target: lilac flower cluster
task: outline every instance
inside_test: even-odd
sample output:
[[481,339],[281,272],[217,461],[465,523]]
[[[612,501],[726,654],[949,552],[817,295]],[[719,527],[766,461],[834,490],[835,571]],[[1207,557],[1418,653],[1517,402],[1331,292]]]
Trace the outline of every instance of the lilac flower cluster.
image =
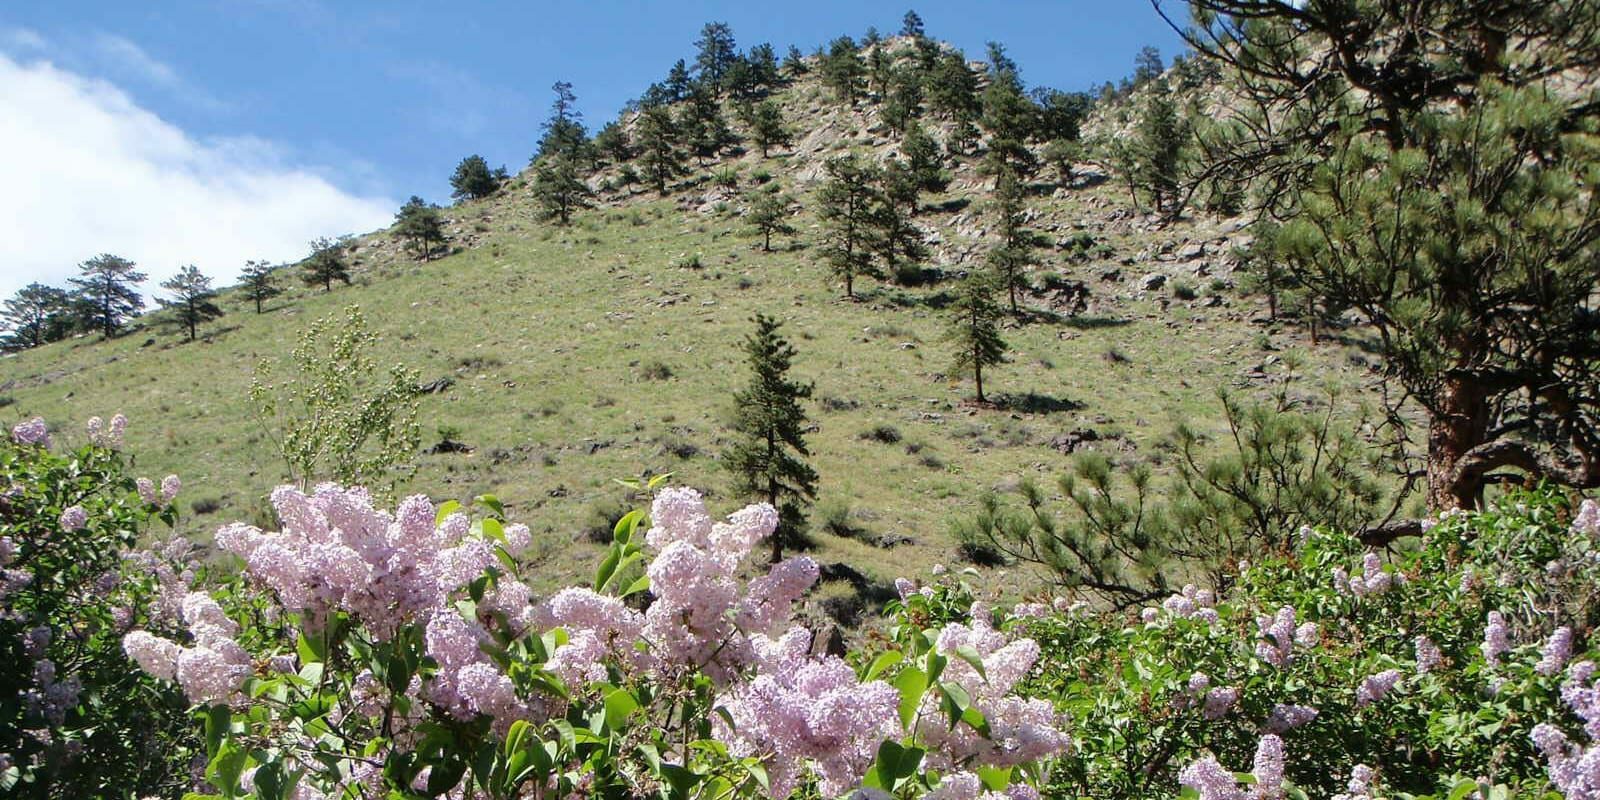
[[771,797],[786,798],[797,786],[808,763],[819,779],[823,795],[836,796],[854,787],[871,763],[881,741],[899,736],[898,691],[883,681],[859,682],[850,666],[837,657],[808,658],[811,638],[806,629],[795,627],[775,641],[759,634],[751,638],[758,673],[750,680],[738,684],[720,698],[719,705],[728,715],[714,718],[714,735],[740,757],[762,755],[767,770]]
[[15,443],[26,446],[34,446],[49,447],[51,442],[48,427],[45,421],[38,416],[17,424],[12,428],[11,435]]
[[193,639],[193,644],[187,647],[144,631],[132,631],[123,638],[124,651],[148,674],[161,679],[177,681],[191,702],[210,705],[231,702],[252,667],[250,656],[234,639],[238,629],[211,596],[203,592],[191,592],[182,600],[182,617]]
[[[568,679],[604,674],[603,659],[611,657],[626,666],[660,671],[703,670],[721,685],[731,682],[753,659],[752,635],[770,633],[789,620],[794,604],[816,581],[819,571],[816,561],[801,555],[773,565],[767,573],[742,586],[735,574],[755,544],[773,533],[779,518],[770,504],[752,505],[729,516],[726,522],[713,522],[698,491],[668,487],[655,498],[646,543],[658,552],[646,569],[655,600],[643,615],[622,607],[620,601],[582,589],[566,589],[550,599],[540,613],[546,627],[563,627],[570,640],[553,652],[552,667]],[[641,640],[646,646],[642,654],[634,645]]]
[[1551,782],[1568,800],[1597,800],[1600,796],[1600,737],[1600,681],[1595,680],[1596,665],[1589,661],[1580,661],[1571,666],[1561,690],[1562,701],[1584,722],[1583,729],[1587,740],[1586,744],[1573,743],[1557,726],[1542,722],[1532,730],[1530,737],[1546,761],[1546,771]]
[[1242,787],[1232,772],[1225,768],[1212,756],[1207,756],[1186,766],[1178,775],[1181,785],[1194,789],[1202,800],[1278,800],[1284,796],[1284,774],[1285,754],[1282,741],[1276,734],[1267,734],[1260,739],[1254,758],[1251,773],[1255,780],[1248,791]]
[[58,521],[62,531],[71,532],[81,530],[87,525],[88,517],[87,511],[80,505],[73,505],[64,510],[61,514]]
[[[942,767],[960,764],[1011,766],[1050,757],[1065,749],[1069,741],[1059,728],[1057,716],[1048,700],[1015,696],[1010,691],[1028,673],[1039,655],[1039,645],[1031,639],[1010,640],[991,625],[989,608],[979,602],[973,606],[970,626],[955,622],[944,627],[934,647],[949,660],[941,679],[961,686],[990,726],[988,738],[964,723],[951,728],[945,723],[936,692],[925,694],[918,712],[917,732],[930,747],[930,763]],[[982,674],[957,653],[967,646],[976,652],[984,668]]]
[[961,771],[945,775],[935,789],[923,796],[922,800],[1039,800],[1040,796],[1036,790],[1024,784],[1014,784],[1006,788],[1004,792],[994,792],[984,791],[984,786],[979,776],[971,772]]
[[1199,588],[1193,584],[1186,584],[1181,591],[1170,596],[1163,601],[1160,610],[1150,607],[1143,609],[1141,616],[1147,626],[1155,626],[1158,622],[1162,611],[1175,618],[1188,619],[1198,619],[1214,625],[1220,618],[1215,608],[1216,598],[1212,590]]
[[1443,662],[1443,655],[1440,649],[1425,635],[1418,635],[1414,640],[1414,647],[1417,673],[1427,674],[1437,668]]
[[1318,709],[1308,706],[1291,704],[1279,704],[1274,706],[1265,725],[1270,732],[1280,734],[1307,724],[1316,718],[1318,714]]
[[1560,672],[1566,664],[1572,653],[1573,637],[1572,629],[1568,626],[1562,626],[1555,630],[1541,651],[1541,657],[1534,668],[1539,675],[1552,676]]
[[1365,707],[1383,699],[1392,691],[1402,678],[1402,674],[1396,669],[1388,669],[1365,677],[1356,689],[1356,707]]
[[1600,501],[1593,499],[1585,499],[1580,505],[1579,509],[1572,522],[1572,530],[1577,533],[1583,533],[1591,535],[1600,535]]
[[1290,663],[1297,633],[1295,609],[1289,606],[1282,606],[1274,616],[1261,615],[1257,619],[1257,626],[1262,638],[1256,645],[1255,652],[1258,657],[1276,667],[1283,668]]
[[35,661],[33,669],[33,686],[26,691],[23,698],[30,714],[42,717],[53,726],[61,726],[65,721],[66,713],[78,705],[78,699],[83,687],[78,677],[72,675],[58,681],[56,665],[49,658]]
[[86,423],[86,431],[90,442],[96,446],[114,449],[119,449],[122,445],[128,420],[123,414],[119,413],[111,418],[109,425],[99,416],[90,417]]
[[1499,657],[1510,649],[1509,631],[1503,616],[1500,611],[1490,611],[1487,615],[1487,622],[1484,638],[1481,648],[1486,663],[1491,667],[1497,666],[1499,662]]
[[1380,558],[1374,553],[1368,552],[1363,557],[1362,575],[1352,577],[1342,568],[1336,568],[1333,573],[1335,589],[1342,594],[1348,593],[1357,597],[1374,596],[1384,594],[1397,582],[1403,582],[1403,575],[1392,574],[1383,570]]
[[413,496],[402,501],[394,515],[375,508],[366,490],[323,484],[309,496],[287,485],[274,491],[271,499],[284,530],[270,533],[242,523],[225,526],[215,534],[218,546],[245,559],[249,575],[273,591],[284,609],[302,613],[309,629],[317,630],[326,614],[335,609],[351,613],[379,642],[389,639],[401,626],[412,622],[425,623],[446,604],[447,596],[484,572],[496,559],[492,546],[480,537],[466,537],[471,523],[463,513],[452,514],[436,525],[436,508],[425,496]]
[[1358,764],[1352,768],[1351,776],[1347,783],[1346,792],[1334,795],[1333,800],[1374,800],[1376,790],[1376,773],[1372,768],[1363,764]]

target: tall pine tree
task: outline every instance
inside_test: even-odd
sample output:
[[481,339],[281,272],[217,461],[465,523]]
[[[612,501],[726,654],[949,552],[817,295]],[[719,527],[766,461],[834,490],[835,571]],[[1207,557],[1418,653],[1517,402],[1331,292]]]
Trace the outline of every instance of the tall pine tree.
[[833,274],[844,281],[847,298],[854,298],[854,281],[857,276],[873,274],[877,224],[875,217],[880,199],[876,186],[877,169],[862,163],[854,154],[829,160],[825,167],[828,178],[818,193],[818,213],[823,229],[822,255]]
[[21,289],[0,308],[0,323],[8,332],[1,344],[7,349],[22,349],[37,347],[61,337],[69,325],[66,319],[70,299],[64,290],[38,283],[31,283]]
[[68,280],[75,288],[73,296],[88,317],[86,322],[100,330],[105,338],[113,336],[131,316],[144,307],[143,299],[134,288],[148,276],[136,270],[133,262],[111,254],[102,254],[79,264],[80,276]]
[[333,281],[338,280],[347,285],[351,285],[351,278],[344,254],[346,243],[345,238],[318,237],[309,244],[311,252],[302,265],[302,279],[309,286],[322,285],[325,291],[331,292]]
[[999,176],[992,203],[996,231],[999,241],[987,256],[988,265],[994,272],[996,285],[1007,292],[1012,315],[1020,314],[1018,291],[1030,288],[1026,271],[1038,262],[1033,252],[1036,244],[1034,232],[1026,228],[1023,200],[1022,184],[1013,171],[1005,170]]
[[246,298],[252,301],[257,314],[262,314],[264,301],[281,294],[282,290],[277,286],[273,266],[265,261],[246,261],[241,277],[241,281]]
[[748,215],[751,225],[762,238],[762,252],[772,252],[771,239],[774,234],[791,236],[797,232],[795,228],[790,222],[792,201],[776,183],[754,191],[750,197]]
[[983,368],[1002,363],[1008,347],[1000,335],[998,323],[1000,312],[994,297],[996,287],[992,275],[983,271],[975,271],[968,274],[959,287],[945,338],[952,346],[953,352],[951,371],[957,375],[970,373],[974,379],[976,400],[980,403],[986,402],[983,377]]
[[778,333],[782,323],[759,313],[753,320],[757,329],[746,338],[744,348],[752,374],[749,385],[735,395],[737,414],[735,427],[739,437],[724,458],[741,492],[757,495],[780,511],[780,525],[771,538],[771,562],[782,561],[785,546],[796,546],[804,542],[805,506],[815,499],[817,474],[806,460],[810,454],[804,436],[808,421],[802,402],[811,396],[813,388],[787,377],[797,351]]
[[640,163],[647,178],[660,195],[665,195],[670,181],[684,172],[683,156],[679,146],[678,131],[669,109],[660,105],[643,109],[638,122],[636,139],[640,154]]
[[214,302],[215,294],[211,286],[211,279],[202,274],[195,265],[187,265],[167,281],[162,282],[161,287],[171,293],[172,297],[158,299],[162,306],[173,310],[176,319],[187,331],[189,341],[196,340],[198,324],[223,316],[223,311]]
[[400,209],[396,215],[394,230],[396,235],[407,241],[412,250],[419,253],[423,261],[431,260],[434,242],[444,242],[443,226],[438,207],[428,203],[418,196],[412,196]]

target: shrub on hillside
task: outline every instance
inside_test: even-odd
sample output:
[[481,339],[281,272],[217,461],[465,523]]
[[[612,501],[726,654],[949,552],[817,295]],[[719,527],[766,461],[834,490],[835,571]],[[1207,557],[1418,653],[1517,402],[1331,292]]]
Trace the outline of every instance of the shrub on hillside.
[[[1089,613],[1081,604],[1022,604],[1013,609],[1010,630],[1040,642],[1042,668],[1023,684],[1026,693],[1051,697],[1071,719],[1076,752],[1052,773],[1047,795],[1137,798],[1183,795],[1208,800],[1254,797],[1540,797],[1552,781],[1568,797],[1593,797],[1600,728],[1600,683],[1595,680],[1596,647],[1583,639],[1600,617],[1600,505],[1587,500],[1573,519],[1563,497],[1539,491],[1513,493],[1490,512],[1448,515],[1429,528],[1416,548],[1386,560],[1346,533],[1302,530],[1291,548],[1238,567],[1235,585],[1224,596],[1191,585],[1133,616]],[[942,585],[907,592],[906,609],[935,623],[964,615],[971,592],[947,578]],[[1246,773],[1255,786],[1241,785],[1234,772]]]

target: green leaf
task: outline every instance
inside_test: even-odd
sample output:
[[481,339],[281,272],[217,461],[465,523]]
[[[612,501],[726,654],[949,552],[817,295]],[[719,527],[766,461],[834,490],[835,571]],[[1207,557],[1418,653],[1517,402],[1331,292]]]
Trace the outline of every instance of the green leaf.
[[980,780],[987,789],[994,792],[1000,792],[1010,785],[1013,768],[1007,767],[981,766],[977,768],[976,773]]
[[647,590],[650,586],[650,580],[648,575],[641,575],[632,582],[619,596],[625,598],[634,594]]
[[594,592],[602,592],[612,579],[621,560],[621,545],[613,545],[597,570],[593,586]]
[[926,664],[926,670],[930,684],[934,682],[938,681],[948,662],[948,658],[934,650],[930,650],[927,655]]
[[606,722],[608,729],[615,731],[620,730],[627,719],[640,705],[637,700],[629,690],[619,688],[607,694],[604,701]]
[[213,785],[221,788],[225,797],[234,797],[238,795],[240,777],[244,771],[248,755],[247,751],[232,740],[225,740],[218,749],[217,753],[207,765],[206,774],[207,780]]
[[673,473],[669,472],[654,476],[650,478],[647,484],[647,488],[651,490],[656,489],[672,477]]
[[636,510],[632,510],[619,519],[614,527],[613,536],[616,543],[625,545],[630,542],[639,522],[644,517],[643,512]]
[[987,680],[986,669],[983,662],[982,657],[973,646],[963,644],[956,649],[956,655],[974,667],[981,677]]
[[498,516],[504,518],[504,506],[496,495],[485,493],[474,498],[474,502],[492,510]]
[[436,512],[436,526],[443,523],[445,519],[462,508],[461,503],[454,500],[449,500],[439,506]]
[[1478,785],[1476,781],[1472,779],[1464,779],[1457,782],[1450,792],[1448,796],[1447,800],[1462,800],[1474,792],[1478,789]]
[[863,676],[862,681],[870,681],[875,679],[886,670],[900,663],[905,658],[899,650],[890,650],[878,655],[872,662]]
[[928,674],[916,668],[907,668],[898,675],[893,684],[899,691],[901,696],[899,710],[902,724],[909,727],[916,714],[922,698],[928,687]]
[[313,639],[309,638],[302,632],[298,637],[296,643],[297,653],[302,664],[326,662],[326,638],[322,636]]
[[204,711],[205,717],[204,725],[207,751],[208,757],[215,757],[224,738],[229,731],[232,720],[231,710],[225,705],[212,705]]

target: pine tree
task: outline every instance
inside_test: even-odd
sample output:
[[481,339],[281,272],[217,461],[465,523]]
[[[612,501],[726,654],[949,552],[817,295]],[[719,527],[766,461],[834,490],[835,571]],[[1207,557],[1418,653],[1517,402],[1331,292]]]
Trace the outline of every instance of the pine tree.
[[1056,170],[1058,185],[1064,186],[1070,185],[1074,176],[1074,165],[1083,153],[1080,143],[1074,140],[1062,139],[1057,138],[1050,141],[1046,146],[1043,153],[1043,160]]
[[[1023,92],[1019,76],[1012,67],[993,69],[989,86],[983,91],[981,124],[989,133],[985,170],[989,174],[997,176],[1004,171],[1013,171],[1021,175],[1031,174],[1038,164],[1026,144],[1036,126],[1037,108]],[[1001,51],[993,56],[1004,59],[1001,63],[1009,63]]]
[[802,403],[812,395],[812,385],[797,382],[787,377],[797,351],[779,334],[779,321],[759,314],[753,320],[757,329],[747,337],[743,347],[753,374],[747,387],[735,395],[737,414],[735,428],[739,438],[724,458],[741,492],[758,495],[781,512],[779,528],[771,538],[771,561],[775,563],[783,559],[784,547],[803,543],[804,507],[815,498],[817,475],[806,461],[810,454],[803,435],[808,422]]
[[272,265],[265,261],[246,261],[241,277],[246,298],[253,301],[257,315],[263,313],[263,303],[271,298],[280,294],[282,290],[277,286]]
[[1161,76],[1165,68],[1162,57],[1158,49],[1153,46],[1145,46],[1140,50],[1135,59],[1135,68],[1132,79],[1134,87],[1140,86]]
[[102,254],[79,264],[80,277],[68,280],[74,287],[73,296],[88,317],[87,322],[100,330],[104,338],[111,338],[130,317],[144,307],[143,299],[134,288],[147,277],[144,273],[137,271],[133,262],[111,254]]
[[602,156],[609,159],[613,162],[620,164],[628,161],[633,157],[633,153],[627,132],[617,121],[612,121],[605,124],[595,136],[593,142],[596,149]]
[[922,19],[915,10],[908,10],[904,16],[900,36],[921,39],[926,36],[926,29]]
[[665,195],[670,181],[684,172],[683,155],[679,149],[678,132],[669,110],[665,107],[648,107],[641,113],[636,130],[641,165],[646,175],[659,194]]
[[419,252],[423,261],[431,260],[434,242],[442,243],[444,239],[442,221],[438,207],[428,203],[418,196],[412,196],[400,209],[396,215],[394,230],[396,235],[406,240],[413,251]]
[[748,64],[755,87],[763,94],[775,90],[781,85],[782,81],[779,65],[773,46],[769,43],[762,43],[752,48],[744,61]]
[[64,290],[34,282],[22,288],[0,308],[0,325],[9,332],[0,345],[9,350],[37,347],[61,338],[69,325],[66,318],[70,299]]
[[920,187],[916,176],[905,162],[893,158],[879,173],[879,196],[874,218],[877,228],[875,242],[890,272],[898,278],[897,266],[913,266],[927,255],[927,249],[923,241],[923,232],[911,221],[917,210]]
[[781,70],[792,79],[807,74],[810,70],[803,53],[797,46],[790,45],[782,64]]
[[669,69],[669,73],[663,85],[665,92],[663,99],[666,103],[675,103],[680,102],[687,98],[693,82],[688,66],[684,59],[680,59]]
[[792,143],[793,133],[786,125],[780,107],[772,100],[766,100],[744,108],[744,122],[750,130],[751,139],[760,151],[763,158],[767,158],[772,147],[787,147]]
[[498,190],[500,182],[481,156],[475,154],[465,158],[459,163],[450,180],[453,191],[452,197],[458,200],[474,200],[488,197]]
[[1207,0],[1206,25],[1183,29],[1192,50],[1223,68],[1254,76],[1236,86],[1249,116],[1208,138],[1206,173],[1253,179],[1258,211],[1286,221],[1273,238],[1273,255],[1323,309],[1348,307],[1364,318],[1393,387],[1389,422],[1402,432],[1423,419],[1429,506],[1435,511],[1474,507],[1494,483],[1520,476],[1580,488],[1600,488],[1600,315],[1594,310],[1600,287],[1600,193],[1594,93],[1571,85],[1572,75],[1594,75],[1593,3],[1442,2],[1363,5],[1356,25],[1342,3],[1262,4],[1245,0]]
[[1022,184],[1013,172],[1003,172],[997,181],[992,204],[999,241],[988,255],[988,263],[995,275],[996,286],[1007,291],[1012,315],[1020,314],[1018,290],[1031,288],[1027,276],[1028,269],[1038,263],[1033,253],[1036,235],[1025,227]]
[[959,51],[950,51],[940,56],[934,68],[926,74],[927,85],[925,94],[933,111],[946,120],[970,123],[977,118],[981,111],[977,77],[967,65],[965,58]]
[[894,76],[894,60],[885,47],[875,45],[867,58],[866,72],[868,77],[869,88],[877,97],[880,103],[887,101],[891,84]]
[[559,156],[541,160],[536,167],[532,185],[532,192],[545,218],[554,220],[561,226],[568,225],[575,209],[588,207],[592,192],[580,176],[576,166],[571,158]]
[[703,165],[706,159],[715,157],[725,148],[738,142],[738,138],[729,126],[713,91],[704,81],[697,81],[690,93],[687,103],[681,108],[678,120],[679,133]]
[[916,179],[920,190],[931,192],[941,192],[949,185],[950,177],[943,167],[943,158],[937,144],[921,125],[913,121],[908,127],[899,150],[906,160],[908,167]]
[[985,367],[1003,363],[1008,346],[1000,336],[998,324],[999,308],[994,298],[995,288],[993,277],[986,272],[974,271],[962,280],[952,310],[952,317],[944,339],[952,344],[954,352],[951,370],[953,374],[971,373],[975,383],[977,403],[986,403],[982,373]]
[[792,215],[793,199],[782,193],[779,185],[774,184],[754,191],[748,199],[749,207],[748,216],[751,224],[762,237],[762,251],[771,252],[771,237],[775,234],[790,236],[796,234],[796,229],[789,221]]
[[714,94],[724,88],[724,78],[737,57],[737,51],[731,27],[725,22],[710,22],[703,27],[700,37],[695,43],[697,48],[696,65],[699,78],[708,85]]
[[853,104],[859,95],[860,85],[865,69],[856,43],[848,36],[841,36],[830,43],[827,53],[822,60],[821,71],[823,83],[832,90],[839,101],[848,104]]
[[538,149],[532,161],[558,157],[568,159],[576,165],[593,163],[594,158],[593,147],[589,139],[587,130],[582,121],[582,113],[576,109],[577,99],[570,82],[558,81],[551,87],[556,96],[551,107],[551,115],[542,125],[543,133],[538,143]]
[[912,67],[904,67],[894,71],[890,79],[887,96],[880,112],[884,120],[892,130],[903,135],[916,118],[922,103],[922,78]]
[[333,280],[338,280],[347,285],[352,284],[344,253],[347,241],[343,238],[335,239],[327,237],[321,237],[310,241],[310,254],[303,263],[303,281],[310,286],[322,285],[325,291],[331,292]]
[[874,216],[880,201],[876,186],[876,169],[862,163],[854,154],[829,160],[825,166],[828,178],[818,193],[818,215],[823,227],[822,255],[833,274],[845,281],[846,297],[854,299],[853,284],[857,275],[871,275],[874,271],[873,254],[876,248],[876,232],[878,221]]
[[1156,213],[1174,217],[1181,209],[1181,168],[1184,150],[1190,130],[1165,82],[1158,80],[1154,84],[1142,116],[1137,126],[1131,151],[1127,157],[1126,171],[1137,192],[1146,195]]
[[214,302],[215,294],[211,287],[211,279],[205,276],[193,265],[187,265],[171,278],[161,283],[161,287],[172,294],[172,299],[158,299],[163,307],[172,309],[178,322],[187,329],[189,342],[196,340],[198,324],[223,316],[223,312]]

